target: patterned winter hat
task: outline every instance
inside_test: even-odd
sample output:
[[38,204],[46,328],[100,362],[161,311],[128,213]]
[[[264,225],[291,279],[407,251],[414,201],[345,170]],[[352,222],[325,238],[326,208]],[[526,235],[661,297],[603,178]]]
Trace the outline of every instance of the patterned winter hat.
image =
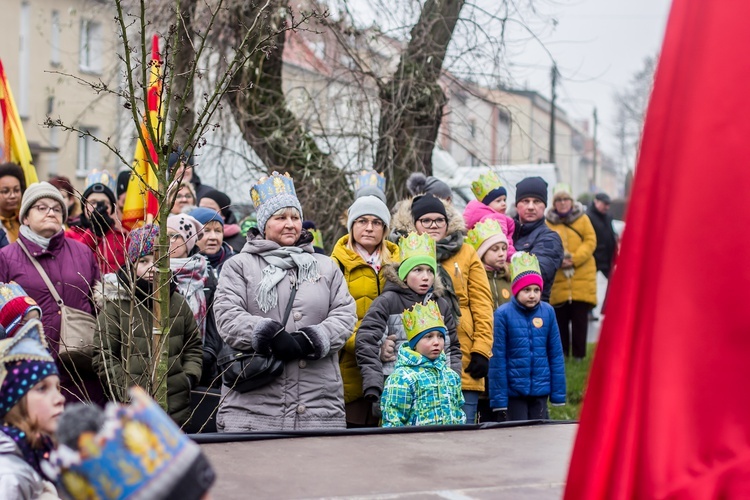
[[412,309],[405,310],[402,315],[402,320],[407,338],[412,349],[416,349],[416,346],[420,339],[429,333],[436,330],[447,336],[447,330],[438,306],[435,301],[427,301],[424,305],[420,303],[415,304]]
[[283,176],[274,170],[270,177],[266,176],[262,177],[250,190],[251,197],[256,211],[258,226],[261,235],[265,235],[265,227],[267,222],[274,213],[284,208],[293,208],[297,209],[301,218],[303,218],[303,214],[301,206],[296,194],[294,183],[291,177],[287,172]]
[[502,184],[501,180],[495,172],[491,171],[484,174],[480,175],[478,179],[471,184],[472,191],[478,200],[485,204],[489,204],[497,198],[504,195],[507,196],[507,190]]
[[185,214],[172,214],[168,216],[167,223],[167,228],[179,233],[182,237],[188,253],[189,255],[199,238],[198,235],[204,226],[192,216]]
[[536,284],[543,289],[543,281],[538,260],[535,255],[524,252],[518,252],[513,255],[510,264],[510,268],[512,279],[511,290],[514,296],[518,294],[519,291],[528,286]]
[[42,314],[42,310],[34,299],[28,296],[23,288],[15,282],[11,281],[10,283],[0,283],[0,324],[5,329],[7,337],[12,337],[15,330],[25,315],[33,310],[38,311],[40,319]]
[[249,231],[253,228],[257,228],[258,224],[256,219],[254,215],[249,215],[241,220],[240,225],[240,234],[244,237],[246,237]]
[[476,249],[480,261],[489,248],[498,243],[508,243],[507,235],[505,235],[499,222],[494,219],[487,219],[476,224],[467,234],[466,242]]
[[148,224],[133,230],[129,234],[127,250],[128,256],[131,263],[135,263],[139,259],[144,256],[149,255],[154,253],[154,247],[159,236],[159,226],[152,224]]
[[128,499],[161,500],[165,499],[197,500],[203,497],[215,480],[213,469],[198,445],[188,438],[161,408],[139,386],[129,389],[131,403],[127,406],[109,403],[104,411],[81,404],[72,405],[61,417],[58,430],[59,447],[51,454],[50,462],[59,469],[59,484],[72,499],[86,499],[121,500]]
[[420,235],[416,232],[411,232],[406,236],[400,238],[398,243],[401,260],[398,270],[399,279],[404,280],[411,270],[420,265],[427,265],[431,267],[434,273],[437,273],[436,248],[436,241],[426,233]]
[[18,331],[14,337],[0,341],[0,419],[4,417],[38,382],[51,375],[59,375],[54,359],[46,348],[42,325],[39,320],[33,319],[27,323]]

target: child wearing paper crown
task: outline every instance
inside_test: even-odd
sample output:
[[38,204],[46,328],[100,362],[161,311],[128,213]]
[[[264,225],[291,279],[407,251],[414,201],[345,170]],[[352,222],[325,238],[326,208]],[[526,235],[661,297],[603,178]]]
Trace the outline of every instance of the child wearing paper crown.
[[5,338],[13,337],[18,329],[19,329],[28,321],[32,319],[40,319],[42,314],[42,310],[35,300],[28,296],[22,287],[12,280],[10,283],[0,283],[0,325],[5,329]]
[[492,219],[488,219],[475,225],[473,229],[468,231],[466,241],[474,247],[486,270],[493,298],[494,310],[511,300],[511,290],[510,273],[507,262],[508,240],[499,223]]
[[385,378],[393,373],[398,349],[408,341],[402,320],[403,311],[417,304],[425,304],[429,301],[435,302],[444,320],[447,332],[445,347],[447,365],[457,373],[461,374],[461,352],[452,309],[447,299],[442,296],[443,290],[440,280],[434,280],[437,264],[435,256],[436,242],[426,234],[422,235],[413,232],[399,240],[399,254],[402,259],[401,264],[387,264],[383,270],[386,280],[384,291],[374,300],[358,328],[355,343],[355,355],[362,374],[362,386],[364,397],[378,409]]
[[381,406],[383,427],[391,427],[413,425],[449,425],[466,423],[466,416],[463,411],[464,399],[461,390],[461,380],[459,375],[447,366],[444,349],[447,332],[438,307],[434,301],[429,301],[424,304],[418,303],[412,309],[403,311],[402,321],[409,342],[400,346],[395,372],[386,380]]
[[506,255],[509,262],[515,252],[512,238],[515,228],[515,223],[513,219],[505,214],[507,205],[506,206],[507,191],[496,173],[489,172],[480,176],[478,180],[472,182],[472,191],[478,199],[469,201],[463,215],[468,229],[474,228],[476,224],[490,219],[498,222],[507,239],[508,250]]
[[548,418],[547,399],[555,406],[564,405],[566,398],[566,384],[564,360],[559,332],[553,307],[541,300],[543,282],[538,261],[534,255],[524,252],[517,252],[511,261],[512,287],[513,299],[496,310],[494,317],[494,344],[488,377],[489,381],[490,404],[498,420],[531,420]]
[[57,491],[46,474],[49,468],[43,468],[43,464],[49,457],[53,449],[52,437],[58,429],[58,418],[62,414],[65,400],[60,391],[60,382],[55,362],[45,346],[41,323],[33,318],[17,331],[15,337],[0,341],[0,456],[0,499],[58,499]]
[[[100,288],[101,311],[98,316],[95,330],[93,367],[109,392],[107,396],[121,402],[127,401],[127,388],[136,385],[147,388],[151,386],[150,373],[154,359],[151,348],[153,285],[156,264],[154,260],[154,248],[157,243],[160,227],[150,224],[130,231],[127,252],[132,268],[120,270],[115,281],[107,281]],[[202,373],[203,346],[199,329],[189,305],[177,289],[175,282],[170,282],[169,326],[167,389],[168,414],[179,425],[185,424],[190,416],[190,390],[197,385]]]

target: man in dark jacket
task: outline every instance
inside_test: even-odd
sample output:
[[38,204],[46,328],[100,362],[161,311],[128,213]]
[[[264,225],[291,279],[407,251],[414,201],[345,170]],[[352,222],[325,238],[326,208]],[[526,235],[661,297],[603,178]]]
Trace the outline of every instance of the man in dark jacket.
[[[210,191],[214,189],[212,186],[202,184],[201,180],[194,172],[194,157],[191,151],[184,151],[179,148],[168,156],[168,163],[169,171],[173,172],[172,179],[178,179],[182,182],[187,182],[191,183],[195,191],[196,197],[196,203]],[[179,167],[176,167],[178,160],[180,163]]]
[[587,212],[595,231],[597,240],[597,245],[594,255],[597,271],[600,271],[608,280],[612,266],[617,247],[617,236],[613,228],[611,215],[608,213],[611,201],[609,196],[603,192],[596,194],[594,199],[589,206]]
[[516,186],[516,224],[513,238],[515,247],[517,252],[524,251],[535,255],[538,259],[544,284],[542,300],[548,302],[557,269],[562,265],[564,253],[562,242],[558,234],[550,229],[545,222],[544,213],[547,203],[547,190],[548,186],[545,180],[538,176],[524,178]]

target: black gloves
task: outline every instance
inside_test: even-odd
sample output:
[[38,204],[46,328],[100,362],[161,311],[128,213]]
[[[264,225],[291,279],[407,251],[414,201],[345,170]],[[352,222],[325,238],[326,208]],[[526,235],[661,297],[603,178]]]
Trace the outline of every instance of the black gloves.
[[271,348],[274,355],[278,359],[286,362],[303,358],[313,352],[313,347],[307,339],[304,333],[298,331],[291,334],[282,329],[271,341]]
[[471,355],[471,360],[465,371],[474,379],[481,379],[487,376],[489,369],[489,359],[479,353],[473,352]]

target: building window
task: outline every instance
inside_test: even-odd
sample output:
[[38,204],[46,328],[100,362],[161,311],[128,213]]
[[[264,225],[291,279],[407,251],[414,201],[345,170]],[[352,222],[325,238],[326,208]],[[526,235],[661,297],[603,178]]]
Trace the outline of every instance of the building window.
[[101,73],[101,56],[102,28],[99,23],[89,20],[81,20],[80,45],[80,70],[85,72],[94,73]]
[[91,135],[81,135],[78,139],[78,154],[76,176],[80,178],[85,178],[91,169],[99,167],[100,158],[99,157],[99,146],[91,136],[98,136],[98,129],[90,127],[86,131]]
[[50,63],[54,66],[60,65],[60,52],[59,48],[60,38],[60,18],[59,11],[53,10],[51,14],[50,39],[51,50],[50,57]]
[[476,122],[474,119],[470,119],[468,125],[469,134],[471,138],[475,138],[476,136]]

